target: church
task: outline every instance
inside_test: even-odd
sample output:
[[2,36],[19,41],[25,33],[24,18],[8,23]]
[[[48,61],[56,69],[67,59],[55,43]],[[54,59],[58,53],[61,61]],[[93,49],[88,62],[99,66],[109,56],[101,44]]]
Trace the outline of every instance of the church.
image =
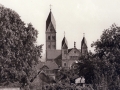
[[56,26],[56,22],[52,12],[50,8],[50,11],[46,21],[46,28],[45,32],[46,36],[45,34],[46,40],[46,60],[45,64],[47,68],[52,70],[53,69],[57,69],[61,67],[66,69],[70,69],[71,68],[73,64],[77,62],[81,56],[81,55],[85,55],[88,54],[88,49],[85,37],[84,35],[83,38],[81,41],[81,48],[79,49],[76,48],[76,42],[74,42],[74,47],[72,48],[68,48],[67,37],[66,39],[65,34],[62,41],[61,42],[61,48],[60,50],[56,49],[56,40],[57,42],[56,33],[57,33]]

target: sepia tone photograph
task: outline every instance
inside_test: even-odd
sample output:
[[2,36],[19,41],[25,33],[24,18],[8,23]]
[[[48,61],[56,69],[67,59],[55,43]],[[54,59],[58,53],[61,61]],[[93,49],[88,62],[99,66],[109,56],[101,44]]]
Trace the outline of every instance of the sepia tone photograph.
[[120,90],[120,0],[0,0],[0,90]]

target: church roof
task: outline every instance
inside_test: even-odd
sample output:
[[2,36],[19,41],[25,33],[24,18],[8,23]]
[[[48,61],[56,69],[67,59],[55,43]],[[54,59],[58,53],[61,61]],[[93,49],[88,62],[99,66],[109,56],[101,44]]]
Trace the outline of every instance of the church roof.
[[53,60],[58,57],[61,53],[61,50],[47,50],[47,59],[53,59]]
[[52,24],[55,30],[56,28],[56,23],[53,15],[51,11],[50,12],[46,21],[46,31],[47,29],[48,28],[50,23],[52,23]]
[[67,38],[66,40],[65,36],[62,41],[62,48],[68,48]]
[[62,59],[62,54],[59,55],[59,56],[55,58],[55,60]]

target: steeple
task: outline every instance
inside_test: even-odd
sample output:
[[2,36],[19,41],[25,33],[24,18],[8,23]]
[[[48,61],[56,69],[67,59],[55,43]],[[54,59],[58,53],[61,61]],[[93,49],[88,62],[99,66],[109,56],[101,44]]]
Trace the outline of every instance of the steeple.
[[81,42],[81,48],[84,44],[85,47],[87,47],[87,42],[85,38],[85,33],[83,33],[83,38]]
[[64,32],[64,37],[62,41],[61,51],[62,55],[62,59],[67,59],[68,47],[67,38],[66,40],[65,34]]
[[62,49],[67,49],[68,47],[68,45],[67,40],[65,36],[65,31],[64,33],[64,37],[62,41]]
[[81,53],[84,55],[88,53],[87,47],[88,49],[87,44],[85,37],[85,34],[83,32],[83,38],[81,42]]
[[50,7],[50,11],[48,17],[46,21],[46,31],[51,27],[53,27],[56,32],[56,22],[52,13],[51,9]]
[[46,36],[46,53],[47,55],[47,50],[56,50],[56,23],[53,15],[51,9],[51,4],[50,6],[50,11],[46,21],[46,32],[45,30]]

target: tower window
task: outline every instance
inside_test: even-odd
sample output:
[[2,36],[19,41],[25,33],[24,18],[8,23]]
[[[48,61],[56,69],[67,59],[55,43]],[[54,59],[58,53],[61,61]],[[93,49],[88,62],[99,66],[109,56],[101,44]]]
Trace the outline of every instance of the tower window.
[[52,39],[55,40],[56,39],[55,36],[52,36]]
[[53,29],[50,29],[50,31],[53,31]]
[[66,66],[66,63],[64,63],[64,66]]
[[50,36],[48,36],[48,40],[50,40]]

